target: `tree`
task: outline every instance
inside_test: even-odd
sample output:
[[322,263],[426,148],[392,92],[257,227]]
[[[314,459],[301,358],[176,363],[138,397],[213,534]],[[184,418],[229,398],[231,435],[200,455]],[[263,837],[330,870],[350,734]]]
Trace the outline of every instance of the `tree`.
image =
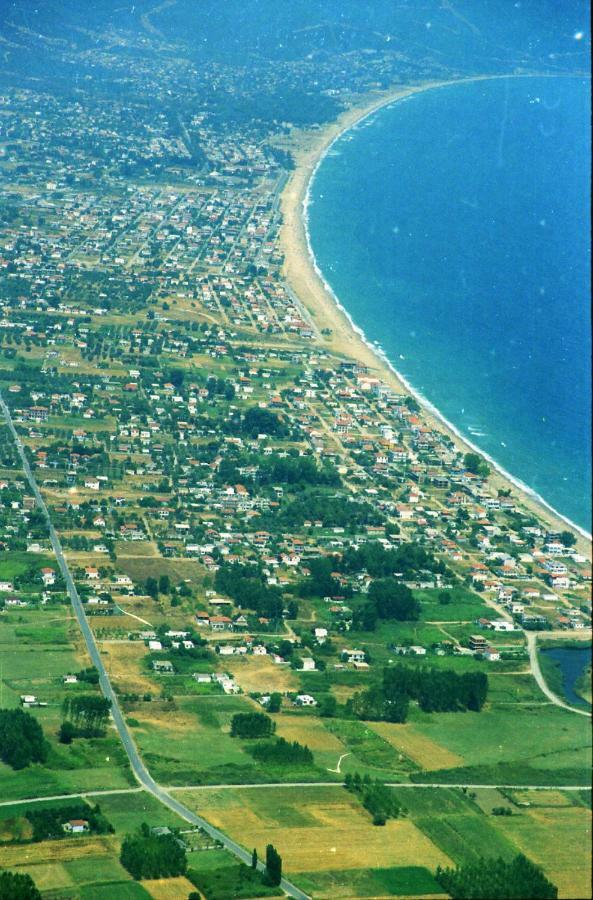
[[158,600],[158,584],[157,580],[153,577],[146,578],[145,587],[146,593],[154,600]]
[[160,576],[158,583],[158,592],[164,594],[168,594],[171,588],[169,575],[164,574]]
[[26,767],[33,762],[46,762],[48,749],[41,726],[31,714],[19,709],[0,709],[0,760],[18,770]]
[[61,725],[59,732],[59,739],[60,743],[67,745],[71,744],[73,740],[76,735],[76,729],[72,722],[67,721],[63,721]]
[[376,607],[378,617],[382,619],[405,621],[417,620],[420,613],[420,606],[409,587],[393,577],[373,581],[369,590],[369,599]]
[[251,863],[252,869],[256,870],[257,869],[258,859],[257,849],[255,848],[254,847],[252,854],[252,859]]
[[99,695],[77,695],[65,698],[62,705],[62,711],[65,718],[70,718],[78,729],[92,733],[101,732],[106,726],[111,706],[111,701]]
[[281,706],[282,698],[281,694],[277,692],[273,692],[270,697],[269,702],[267,706],[268,711],[272,713],[276,713],[280,711]]
[[33,880],[28,874],[17,874],[9,872],[0,872],[0,896],[1,900],[41,900],[42,895],[37,889]]
[[266,848],[266,875],[271,885],[279,885],[282,877],[282,858],[273,845],[268,844]]
[[559,538],[560,542],[567,548],[573,547],[576,543],[576,536],[572,532],[564,530],[560,533]]
[[233,715],[231,722],[231,737],[250,738],[259,738],[272,736],[275,730],[275,723],[265,713],[240,713]]
[[174,877],[185,874],[187,870],[187,861],[185,849],[180,841],[172,834],[154,835],[144,822],[139,831],[133,835],[126,835],[122,844],[120,859],[122,864],[136,880]]
[[490,468],[486,462],[477,454],[469,452],[464,455],[464,465],[467,471],[480,477],[487,478],[490,473]]

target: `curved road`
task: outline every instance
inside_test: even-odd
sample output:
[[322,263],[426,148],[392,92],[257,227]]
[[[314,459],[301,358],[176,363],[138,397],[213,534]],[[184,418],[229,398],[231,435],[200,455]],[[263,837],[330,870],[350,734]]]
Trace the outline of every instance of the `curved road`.
[[546,682],[540,667],[537,651],[537,632],[525,631],[532,674],[541,690],[550,700],[554,704],[575,713],[586,716],[591,717],[592,713],[589,711],[576,708],[568,704],[551,691]]
[[[186,821],[201,828],[247,865],[251,865],[252,854],[173,797],[155,782],[142,760],[126,723],[117,698],[102,660],[75,584],[64,556],[59,538],[51,521],[48,510],[31,469],[21,441],[16,431],[10,412],[0,392],[0,405],[18,452],[24,472],[37,504],[47,522],[50,540],[62,575],[64,579],[74,612],[86,644],[91,661],[99,673],[99,683],[103,694],[111,703],[111,712],[114,723],[129,760],[134,775],[143,788]],[[287,880],[282,878],[281,887],[286,893],[297,900],[309,900],[309,896]],[[257,868],[262,872],[266,867],[260,862]]]

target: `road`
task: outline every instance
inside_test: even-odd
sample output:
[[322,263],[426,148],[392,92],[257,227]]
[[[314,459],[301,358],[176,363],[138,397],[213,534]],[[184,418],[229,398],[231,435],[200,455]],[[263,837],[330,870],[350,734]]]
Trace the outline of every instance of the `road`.
[[[387,783],[388,787],[400,789],[461,789],[474,790],[478,789],[501,790],[561,791],[572,792],[591,791],[590,785],[492,784],[482,784],[422,783],[406,782],[404,783]],[[334,788],[343,789],[343,782],[331,781],[333,782],[296,782],[198,785],[172,786],[164,788],[168,793],[190,791],[205,792],[210,791],[255,789],[259,790],[272,789]],[[121,794],[132,794],[144,791],[143,786],[132,788],[104,790],[7,800],[0,802],[0,808],[39,802],[47,802],[77,798],[97,797]]]
[[575,713],[585,716],[591,717],[591,712],[586,710],[576,708],[568,704],[551,691],[546,682],[540,667],[537,651],[537,633],[525,631],[532,674],[541,690],[549,699],[554,704]]
[[[61,573],[64,579],[69,597],[92,663],[99,673],[99,682],[102,693],[111,703],[111,714],[133,772],[140,785],[159,801],[186,821],[201,828],[247,865],[251,865],[252,854],[173,797],[155,782],[142,760],[125,720],[87,619],[80,597],[66,561],[59,538],[51,521],[48,510],[31,469],[22,443],[16,431],[10,412],[0,391],[0,409],[4,415],[20,458],[23,470],[38,507],[45,517],[48,527],[50,541]],[[281,886],[286,893],[297,900],[310,900],[306,894],[286,879],[282,879]],[[257,867],[263,872],[265,866],[260,862]]]

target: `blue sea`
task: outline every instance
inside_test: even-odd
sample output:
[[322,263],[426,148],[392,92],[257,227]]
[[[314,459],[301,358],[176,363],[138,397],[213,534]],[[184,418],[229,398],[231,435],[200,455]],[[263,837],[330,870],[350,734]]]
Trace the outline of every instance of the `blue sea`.
[[321,161],[310,187],[307,216],[311,247],[324,279],[368,340],[379,344],[395,368],[461,433],[563,515],[586,530],[591,531],[591,389],[589,160],[590,156],[590,81],[581,77],[509,78],[450,85],[421,92],[376,112],[340,137]]

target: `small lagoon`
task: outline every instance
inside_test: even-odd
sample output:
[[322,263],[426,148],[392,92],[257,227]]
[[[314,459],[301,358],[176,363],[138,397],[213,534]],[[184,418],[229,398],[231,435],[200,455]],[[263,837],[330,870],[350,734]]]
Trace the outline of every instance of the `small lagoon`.
[[584,705],[588,702],[575,692],[575,686],[587,667],[591,665],[592,653],[591,645],[587,647],[559,647],[544,649],[540,652],[553,661],[559,668],[562,674],[563,693],[567,701],[574,705]]

